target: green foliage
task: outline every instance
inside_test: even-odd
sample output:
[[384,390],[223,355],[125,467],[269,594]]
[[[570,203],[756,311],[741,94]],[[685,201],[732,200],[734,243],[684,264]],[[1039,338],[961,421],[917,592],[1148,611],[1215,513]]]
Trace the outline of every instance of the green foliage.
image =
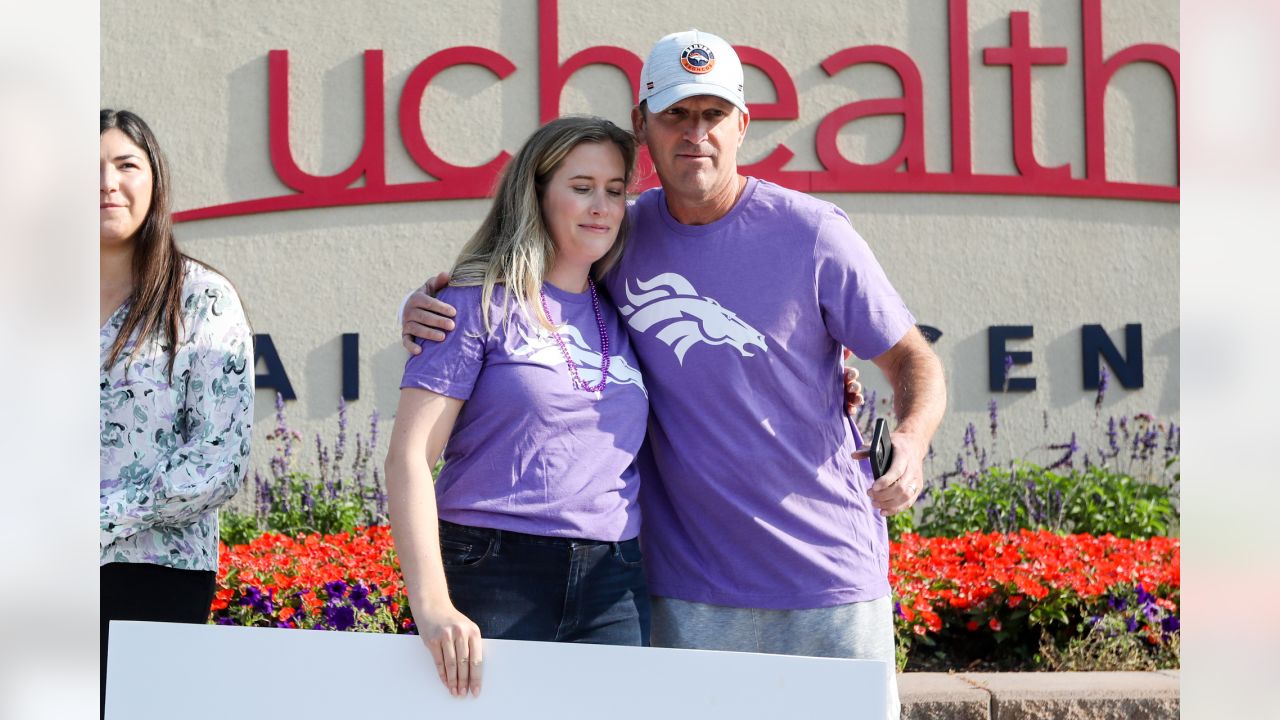
[[279,533],[292,537],[309,533],[333,534],[351,531],[358,526],[366,525],[369,514],[367,507],[371,501],[376,502],[369,491],[348,490],[328,497],[309,474],[298,472],[290,472],[284,483],[277,485],[274,500],[264,513],[251,514],[228,512],[221,516],[222,541],[232,545],[247,543],[266,531]]
[[[309,474],[295,471],[289,473],[284,481],[265,487],[263,493],[270,501],[260,503],[257,513],[249,513],[224,510],[220,516],[221,541],[229,545],[247,544],[264,532],[279,533],[291,537],[309,533],[334,534],[354,531],[358,527],[389,523],[384,511],[385,499],[379,488],[350,485],[325,487]],[[433,482],[438,476],[444,463],[438,462],[433,470]]]
[[922,504],[914,531],[926,536],[955,536],[971,531],[1010,532],[1022,529],[1042,529],[1066,533],[1112,534],[1127,538],[1144,538],[1169,534],[1177,525],[1176,487],[1139,481],[1128,474],[1095,465],[1082,471],[1056,472],[1030,463],[1014,463],[1010,468],[990,467],[968,480],[942,480],[929,489],[927,501]]
[[918,533],[913,513],[909,510],[888,517],[886,520],[889,537],[896,542],[904,533]]
[[257,518],[252,514],[223,509],[219,517],[219,529],[221,542],[231,545],[247,544],[262,533],[264,529],[260,527]]
[[1177,668],[1180,664],[1180,634],[1174,633],[1163,637],[1159,643],[1153,643],[1145,636],[1127,631],[1124,618],[1118,615],[1106,615],[1093,624],[1081,623],[1081,633],[1061,642],[1048,632],[1042,634],[1039,650],[1035,658],[1038,669],[1049,671],[1148,671]]

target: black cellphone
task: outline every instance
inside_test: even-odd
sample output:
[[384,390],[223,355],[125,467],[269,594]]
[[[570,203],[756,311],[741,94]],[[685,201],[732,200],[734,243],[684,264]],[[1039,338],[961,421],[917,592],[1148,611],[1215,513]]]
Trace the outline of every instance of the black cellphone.
[[875,422],[871,440],[871,449],[870,460],[874,479],[878,479],[886,473],[892,461],[893,450],[887,425],[887,421],[883,418],[878,418]]

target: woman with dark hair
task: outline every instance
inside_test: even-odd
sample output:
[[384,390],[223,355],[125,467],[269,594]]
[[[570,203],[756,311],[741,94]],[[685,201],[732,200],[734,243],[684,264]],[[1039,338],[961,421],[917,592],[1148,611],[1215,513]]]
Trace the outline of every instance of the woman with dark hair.
[[172,231],[169,172],[164,157],[148,124],[132,112],[103,109],[100,114],[100,551],[103,710],[105,706],[108,624],[111,619],[206,623],[214,592],[218,555],[218,508],[235,494],[245,473],[249,451],[254,389],[251,332],[236,292],[226,278],[178,250]]
[[[439,343],[428,343],[407,364],[386,466],[393,536],[418,632],[447,688],[455,695],[475,694],[481,686],[482,637],[624,645],[647,644],[650,606],[639,551],[638,475],[634,464],[647,424],[648,396],[617,310],[596,292],[595,283],[620,257],[626,234],[626,191],[637,153],[633,136],[601,118],[568,117],[554,120],[536,132],[506,166],[487,217],[459,255],[450,284],[439,296],[458,308],[458,328]],[[446,463],[433,487],[431,469],[443,450]]]

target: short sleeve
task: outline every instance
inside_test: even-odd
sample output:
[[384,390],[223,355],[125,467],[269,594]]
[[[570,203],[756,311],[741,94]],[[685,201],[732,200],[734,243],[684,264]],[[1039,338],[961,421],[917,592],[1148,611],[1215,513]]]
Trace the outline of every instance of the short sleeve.
[[[478,286],[448,287],[439,292],[438,298],[456,308],[455,329],[445,334],[445,340],[439,342],[417,339],[422,352],[408,359],[400,387],[423,389],[456,399],[465,400],[469,399],[485,359],[488,335],[485,331],[480,302],[482,288]],[[490,320],[496,325],[501,319],[495,315]],[[501,289],[495,288],[495,297]]]
[[860,358],[869,359],[879,356],[898,342],[915,323],[915,319],[891,283],[866,242],[856,231],[845,214],[834,206],[822,216],[815,245],[815,268],[818,297],[826,327],[830,335]]

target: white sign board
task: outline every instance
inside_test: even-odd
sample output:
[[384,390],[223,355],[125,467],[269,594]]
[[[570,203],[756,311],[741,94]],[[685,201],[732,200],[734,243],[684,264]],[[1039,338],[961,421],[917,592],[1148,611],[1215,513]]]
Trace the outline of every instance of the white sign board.
[[417,636],[113,621],[110,628],[106,720],[225,720],[229,717],[413,717],[554,719],[604,717],[614,720],[674,720],[678,718],[798,718],[854,720],[884,720],[889,667],[884,662],[721,652],[491,640],[486,640],[484,685],[480,697],[452,698],[437,677],[429,656]]

